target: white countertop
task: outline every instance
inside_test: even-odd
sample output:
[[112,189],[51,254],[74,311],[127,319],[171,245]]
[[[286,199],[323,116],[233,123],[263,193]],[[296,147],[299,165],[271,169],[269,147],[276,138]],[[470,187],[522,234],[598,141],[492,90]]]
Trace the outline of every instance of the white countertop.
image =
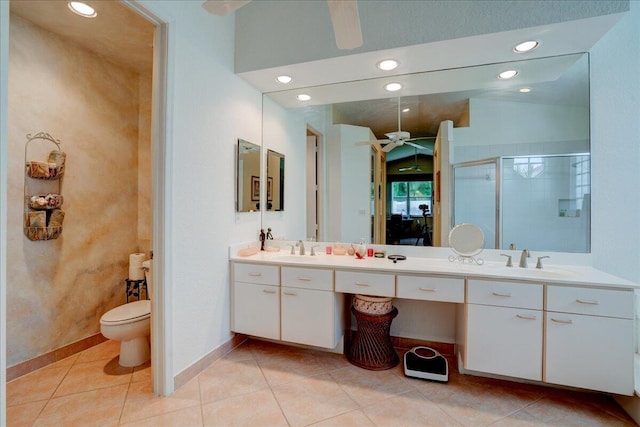
[[[362,259],[347,255],[325,255],[324,250],[326,243],[313,243],[319,246],[316,250],[319,254],[310,257],[310,243],[306,242],[306,255],[290,255],[290,248],[283,248],[276,252],[260,251],[252,256],[239,256],[237,250],[255,245],[256,243],[230,246],[230,261],[258,263],[296,267],[343,269],[395,274],[427,274],[447,276],[517,280],[552,284],[556,283],[589,286],[601,286],[632,289],[640,289],[640,284],[609,274],[585,264],[584,259],[591,259],[583,254],[564,256],[552,252],[552,259],[545,259],[543,269],[535,269],[536,257],[546,254],[533,254],[528,260],[529,268],[518,268],[520,251],[508,251],[486,250],[477,256],[485,260],[482,265],[467,262],[449,261],[448,256],[453,254],[450,248],[437,248],[386,246],[375,245],[372,247],[385,249],[386,254],[405,254],[407,259],[396,263],[386,258],[366,257]],[[505,267],[505,260],[500,258],[500,253],[512,254],[514,267]],[[551,260],[555,258],[564,261],[575,261],[570,264],[554,264]]]

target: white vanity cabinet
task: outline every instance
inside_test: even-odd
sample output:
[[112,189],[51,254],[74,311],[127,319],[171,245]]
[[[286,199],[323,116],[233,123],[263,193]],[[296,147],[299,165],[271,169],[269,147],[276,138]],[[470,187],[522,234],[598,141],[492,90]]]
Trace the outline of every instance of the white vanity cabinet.
[[320,269],[287,267],[282,267],[281,296],[281,339],[285,341],[326,348],[335,348],[341,339],[343,326],[344,296],[333,292],[333,271]]
[[629,395],[633,393],[633,292],[629,290],[599,289],[549,285],[547,291],[545,381],[551,383]]
[[399,298],[423,300],[456,303],[464,303],[465,293],[464,278],[456,278],[420,275],[397,275],[397,288],[396,297]]
[[543,285],[536,284],[469,279],[467,291],[465,344],[464,369],[533,380],[542,380],[543,310]]
[[368,295],[394,297],[395,295],[395,274],[373,273],[357,271],[346,271],[338,270],[335,274],[335,288],[336,292],[340,292],[354,294],[364,294]]
[[272,339],[280,339],[280,280],[279,267],[266,265],[243,263],[233,263],[232,310],[232,331]]

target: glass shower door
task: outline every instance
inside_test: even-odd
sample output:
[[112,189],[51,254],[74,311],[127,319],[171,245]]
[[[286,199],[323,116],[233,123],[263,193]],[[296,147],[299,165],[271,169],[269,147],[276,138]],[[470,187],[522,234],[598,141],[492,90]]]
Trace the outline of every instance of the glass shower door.
[[454,184],[453,195],[453,210],[452,227],[459,224],[468,223],[474,224],[480,227],[484,234],[485,248],[499,248],[499,216],[500,212],[499,193],[499,158],[461,163],[453,166],[453,180]]

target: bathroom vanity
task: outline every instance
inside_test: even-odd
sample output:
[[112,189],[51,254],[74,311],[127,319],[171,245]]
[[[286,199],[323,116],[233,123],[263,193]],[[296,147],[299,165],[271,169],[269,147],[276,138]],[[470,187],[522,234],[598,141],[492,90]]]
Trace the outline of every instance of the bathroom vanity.
[[548,265],[544,269],[507,267],[500,260],[499,251],[484,251],[487,261],[482,265],[447,261],[447,248],[434,248],[435,257],[408,256],[406,260],[395,263],[385,258],[364,258],[330,255],[289,255],[284,252],[262,252],[244,257],[236,255],[240,247],[232,247],[230,251],[231,273],[231,322],[233,331],[253,336],[328,349],[333,349],[340,344],[346,323],[345,305],[350,302],[350,294],[362,294],[456,304],[456,350],[460,370],[465,373],[500,376],[627,395],[633,395],[634,317],[634,293],[640,286],[585,265]]

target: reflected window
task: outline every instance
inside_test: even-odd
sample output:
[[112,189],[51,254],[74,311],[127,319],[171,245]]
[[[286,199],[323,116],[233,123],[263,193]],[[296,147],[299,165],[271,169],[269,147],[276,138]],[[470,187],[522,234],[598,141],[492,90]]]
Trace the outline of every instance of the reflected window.
[[514,158],[514,162],[513,167],[515,172],[519,175],[524,178],[534,178],[538,176],[543,173],[544,169],[544,163],[542,158],[538,157],[528,157],[524,158]]
[[431,214],[432,186],[432,181],[401,181],[391,183],[391,214],[397,214],[404,216],[420,217],[423,216],[423,210],[419,206],[425,205],[427,214]]

